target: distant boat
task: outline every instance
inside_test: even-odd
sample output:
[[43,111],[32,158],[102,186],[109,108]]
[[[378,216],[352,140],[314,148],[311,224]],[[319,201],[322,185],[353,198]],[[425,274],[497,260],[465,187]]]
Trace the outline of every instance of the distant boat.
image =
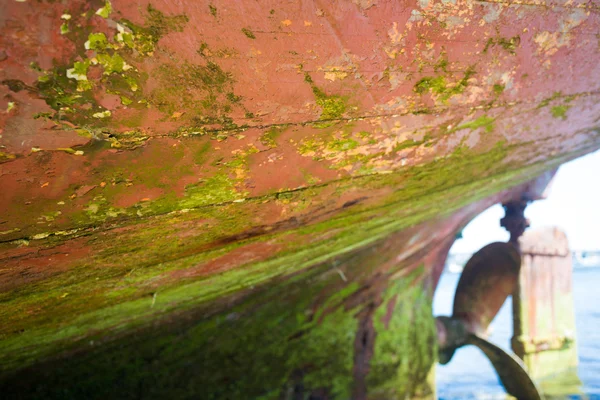
[[449,255],[446,261],[446,271],[453,273],[462,273],[465,265],[472,255],[472,253],[454,253]]
[[453,262],[451,262],[447,264],[447,268],[448,272],[453,273],[460,273],[463,271],[464,265]]
[[587,252],[575,252],[574,255],[576,266],[589,267],[600,266],[600,253],[596,252]]

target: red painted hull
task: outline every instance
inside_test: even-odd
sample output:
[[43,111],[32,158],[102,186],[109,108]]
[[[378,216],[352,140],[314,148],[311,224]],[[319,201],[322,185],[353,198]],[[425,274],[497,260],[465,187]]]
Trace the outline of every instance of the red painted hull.
[[[429,303],[454,235],[475,215],[492,204],[519,196],[525,183],[568,160],[600,147],[599,46],[600,9],[590,2],[556,0],[515,2],[458,0],[291,2],[156,2],[6,2],[0,5],[0,82],[0,193],[0,300],[3,304],[0,350],[3,386],[16,388],[10,393],[55,395],[65,388],[74,396],[130,397],[138,388],[143,395],[174,393],[176,382],[189,382],[190,392],[180,391],[175,397],[192,396],[204,388],[207,398],[249,398],[297,393],[315,398],[419,398],[433,395],[427,377],[436,358],[434,326]],[[85,364],[102,371],[94,379]]]

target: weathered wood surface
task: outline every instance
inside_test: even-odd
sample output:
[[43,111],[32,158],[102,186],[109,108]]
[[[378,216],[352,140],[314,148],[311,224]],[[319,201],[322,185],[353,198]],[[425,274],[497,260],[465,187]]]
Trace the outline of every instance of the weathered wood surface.
[[[1,2],[0,10],[0,120],[0,360],[6,386],[20,380],[27,392],[29,381],[67,383],[76,375],[84,393],[107,394],[113,374],[123,375],[121,397],[158,394],[180,381],[192,386],[173,397],[186,397],[203,386],[209,398],[279,396],[296,391],[322,398],[390,398],[429,393],[425,380],[435,353],[429,299],[454,233],[485,206],[520,193],[516,186],[569,159],[599,147],[599,7],[586,1],[400,1],[210,2],[164,1],[144,2]],[[36,364],[66,351],[77,351],[71,363]],[[173,344],[181,335],[198,338],[187,347]],[[93,380],[84,367],[93,361],[101,372]],[[131,353],[122,350],[126,343],[137,343]],[[381,317],[384,303],[391,319]]]

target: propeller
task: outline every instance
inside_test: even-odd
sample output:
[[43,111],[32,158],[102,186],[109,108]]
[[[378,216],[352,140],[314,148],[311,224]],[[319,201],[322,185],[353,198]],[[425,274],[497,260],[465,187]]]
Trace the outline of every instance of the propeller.
[[436,318],[439,349],[439,362],[444,365],[450,361],[456,349],[465,345],[475,345],[488,357],[496,371],[505,390],[511,395],[520,400],[540,400],[544,398],[527,372],[521,360],[513,354],[509,353],[486,340],[488,327],[506,300],[513,292],[517,283],[521,261],[520,253],[516,247],[510,243],[497,242],[485,246],[472,256],[465,266],[456,289],[452,317],[440,316]]

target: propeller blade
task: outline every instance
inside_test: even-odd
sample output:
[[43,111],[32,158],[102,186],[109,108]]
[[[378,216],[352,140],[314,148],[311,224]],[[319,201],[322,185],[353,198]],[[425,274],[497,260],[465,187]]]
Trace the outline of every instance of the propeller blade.
[[469,334],[468,333],[463,322],[446,316],[437,316],[435,320],[437,334],[438,348],[438,362],[443,365],[447,364],[452,358],[456,349],[464,345]]
[[439,349],[438,352],[438,362],[443,365],[444,365],[448,364],[451,360],[456,350],[456,348],[450,348],[446,349]]
[[495,369],[507,393],[515,397],[519,400],[542,400],[543,398],[539,390],[531,378],[526,371],[522,361],[516,356],[507,352],[491,343],[481,338],[474,335],[469,335],[467,342],[476,346],[488,357]]
[[469,332],[485,337],[489,325],[509,295],[512,294],[517,283],[521,259],[518,249],[510,243],[496,242],[483,247],[471,257],[465,266],[458,283],[454,299],[453,317],[462,320],[465,324]]

